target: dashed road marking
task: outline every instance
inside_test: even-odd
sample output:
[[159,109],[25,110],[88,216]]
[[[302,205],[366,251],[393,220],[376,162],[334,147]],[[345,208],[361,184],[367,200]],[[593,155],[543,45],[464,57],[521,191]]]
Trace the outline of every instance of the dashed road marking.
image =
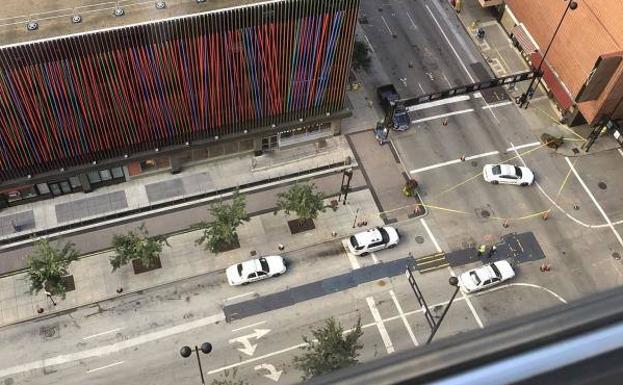
[[123,364],[126,361],[119,361],[114,363],[100,367],[92,369],[86,371],[86,373],[92,373],[101,370],[105,369],[119,365]]
[[240,327],[236,329],[232,329],[232,332],[235,332],[249,328],[255,327],[266,323],[266,321],[260,321],[246,326]]
[[83,340],[86,340],[97,337],[113,333],[118,331],[122,329],[120,328],[116,328],[114,329],[99,333],[84,337],[83,336]]

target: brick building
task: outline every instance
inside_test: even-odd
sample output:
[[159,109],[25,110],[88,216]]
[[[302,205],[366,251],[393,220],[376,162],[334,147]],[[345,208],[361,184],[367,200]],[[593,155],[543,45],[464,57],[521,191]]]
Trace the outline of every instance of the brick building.
[[89,191],[103,185],[120,182],[162,169],[177,173],[186,165],[217,157],[248,152],[261,152],[339,133],[339,120],[349,113],[344,104],[346,83],[349,72],[359,0],[235,0],[168,2],[123,1],[84,6],[77,0],[63,1],[65,8],[59,9],[56,1],[39,1],[24,20],[22,0],[7,0],[2,9],[15,16],[0,20],[0,110],[0,208],[78,191]]
[[[623,43],[623,1],[607,0],[576,0],[577,8],[568,12],[555,38],[543,65],[545,86],[556,101],[567,123],[582,123],[582,117],[591,125],[600,124],[610,120],[619,121],[623,119]],[[567,0],[506,0],[501,17],[502,24],[536,69],[568,4]]]

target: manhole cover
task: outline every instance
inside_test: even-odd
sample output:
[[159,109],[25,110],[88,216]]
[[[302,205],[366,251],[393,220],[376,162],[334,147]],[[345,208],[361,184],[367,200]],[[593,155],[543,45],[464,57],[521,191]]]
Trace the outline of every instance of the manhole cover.
[[58,337],[57,334],[58,330],[57,326],[51,326],[47,327],[41,327],[40,330],[40,334],[43,338],[48,339]]
[[598,183],[599,188],[603,190],[607,189],[607,184],[604,182],[602,181]]
[[621,255],[617,252],[613,252],[612,255],[612,256],[615,260],[619,260],[621,259]]
[[416,236],[415,239],[416,243],[420,244],[424,243],[424,238],[421,236]]
[[490,217],[491,214],[490,213],[488,210],[483,210],[481,211],[481,215],[483,218],[487,218]]
[[471,165],[474,167],[476,167],[478,164],[478,162],[476,161],[471,161]]

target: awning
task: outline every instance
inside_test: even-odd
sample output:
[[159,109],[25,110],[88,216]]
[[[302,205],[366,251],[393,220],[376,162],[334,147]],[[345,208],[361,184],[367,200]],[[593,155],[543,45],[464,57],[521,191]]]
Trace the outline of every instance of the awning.
[[[561,108],[566,110],[575,103],[567,91],[567,90],[562,84],[560,80],[553,71],[546,60],[541,68],[543,75],[543,80],[552,93],[554,97],[559,104]],[[542,59],[541,55],[538,51],[532,53],[530,56],[533,68],[537,69]]]
[[517,41],[519,45],[526,54],[530,54],[536,51],[539,48],[525,28],[523,24],[517,24],[511,32],[512,37]]

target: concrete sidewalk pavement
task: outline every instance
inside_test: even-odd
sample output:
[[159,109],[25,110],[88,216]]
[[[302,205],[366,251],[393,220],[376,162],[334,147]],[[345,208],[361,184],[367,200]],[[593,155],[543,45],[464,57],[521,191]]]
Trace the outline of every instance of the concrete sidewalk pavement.
[[[358,218],[365,218],[369,227],[383,224],[369,189],[349,193],[347,205],[338,205],[337,210],[328,209],[318,217],[315,223],[317,229],[297,234],[291,235],[286,221],[294,218],[281,213],[275,215],[271,212],[255,216],[239,228],[239,238],[240,248],[215,255],[204,250],[202,245],[198,246],[193,242],[200,236],[200,231],[191,231],[172,236],[167,240],[172,247],[165,247],[161,255],[162,268],[135,275],[130,264],[113,273],[109,260],[113,252],[109,250],[79,260],[70,266],[70,271],[74,278],[76,289],[67,293],[66,300],[56,299],[58,304],[54,307],[42,292],[37,295],[29,294],[26,274],[17,274],[0,278],[0,327],[57,312],[61,312],[121,296],[115,291],[122,287],[125,294],[210,273],[220,273],[228,266],[249,258],[252,251],[260,255],[292,253],[319,243],[339,240],[362,229],[353,227],[353,219],[356,211]],[[41,307],[46,311],[40,316],[36,310]],[[285,245],[285,252],[278,249],[279,243]],[[326,200],[326,204],[330,203],[331,198]]]
[[191,200],[209,193],[214,193],[247,184],[256,184],[266,180],[285,178],[308,170],[319,169],[344,162],[347,157],[352,157],[352,153],[343,137],[326,137],[323,148],[314,143],[281,149],[256,157],[249,153],[203,163],[188,167],[180,174],[175,176],[166,171],[128,181],[124,183],[102,187],[89,194],[75,193],[13,207],[3,210],[0,216],[0,242],[5,245],[25,240],[29,242],[30,236],[43,232],[56,233],[67,232],[101,220],[129,215],[137,212],[144,215],[156,207],[162,207],[169,203]]

